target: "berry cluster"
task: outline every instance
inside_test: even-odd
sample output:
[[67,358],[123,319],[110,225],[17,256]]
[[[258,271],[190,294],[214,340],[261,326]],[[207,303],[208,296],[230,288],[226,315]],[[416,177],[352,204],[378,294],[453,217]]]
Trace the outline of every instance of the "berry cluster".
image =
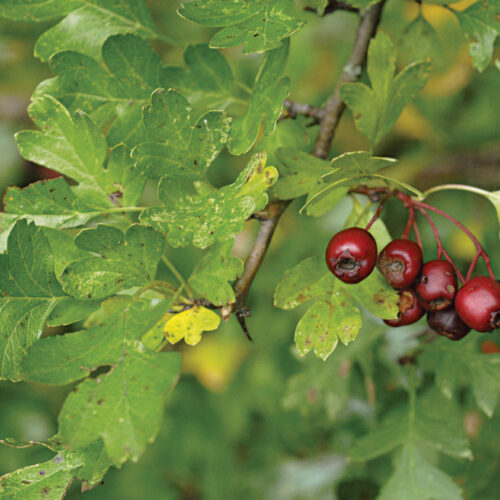
[[[465,337],[471,329],[481,332],[489,332],[500,327],[500,283],[495,279],[488,256],[473,234],[453,217],[428,204],[410,197],[399,191],[390,191],[384,188],[371,189],[362,187],[356,191],[379,200],[380,192],[385,195],[372,219],[365,229],[354,227],[343,230],[333,236],[326,249],[326,263],[331,272],[345,283],[358,283],[370,275],[376,264],[388,283],[399,292],[399,313],[397,319],[383,320],[389,325],[395,327],[416,323],[426,312],[428,325],[439,334],[456,341]],[[439,214],[450,220],[466,233],[476,246],[476,253],[465,278],[443,248],[438,232],[429,211]],[[368,231],[380,214],[386,201],[392,195],[401,200],[409,212],[408,222],[402,237],[391,241],[379,254],[374,238]],[[416,211],[422,214],[431,226],[437,245],[437,259],[423,263],[422,244],[415,216]],[[479,258],[483,258],[490,276],[471,277]],[[417,242],[407,239],[412,228],[416,236]]]

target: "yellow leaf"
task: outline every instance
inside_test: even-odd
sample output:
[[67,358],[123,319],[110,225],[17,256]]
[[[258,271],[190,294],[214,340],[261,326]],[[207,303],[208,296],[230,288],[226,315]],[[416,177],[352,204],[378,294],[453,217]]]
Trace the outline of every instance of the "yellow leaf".
[[217,329],[220,322],[220,317],[214,312],[202,306],[197,306],[179,313],[168,319],[165,325],[165,336],[170,343],[174,344],[183,339],[189,345],[195,345],[199,343],[203,332]]

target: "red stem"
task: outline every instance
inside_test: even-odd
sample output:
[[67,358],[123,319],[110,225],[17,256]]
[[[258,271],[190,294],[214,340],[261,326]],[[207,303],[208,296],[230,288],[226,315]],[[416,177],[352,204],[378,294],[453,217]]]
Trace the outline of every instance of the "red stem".
[[476,252],[475,256],[470,265],[466,276],[466,280],[469,281],[470,278],[478,261],[480,256],[480,252],[476,251]]
[[453,223],[463,231],[471,240],[474,244],[477,251],[483,259],[486,265],[488,272],[493,280],[497,280],[496,279],[490,264],[490,258],[483,248],[479,241],[475,237],[470,230],[453,217],[437,208],[420,201],[416,200],[411,200],[412,204],[417,207],[421,208],[425,210],[429,210],[447,219]]
[[368,231],[380,216],[386,202],[390,195],[391,194],[387,194],[381,201],[377,209],[372,218],[369,222],[365,228],[366,231]]
[[416,206],[418,209],[427,220],[430,225],[436,241],[437,247],[437,255],[438,259],[444,256],[447,261],[451,264],[454,270],[462,283],[463,284],[466,282],[462,274],[444,248],[440,239],[439,234],[434,222],[430,216],[424,208]]
[[417,223],[415,217],[412,225],[417,241],[418,244],[423,251],[423,246],[421,237],[420,232],[419,232]]
[[407,239],[409,234],[412,227],[415,223],[415,213],[414,209],[411,205],[409,208],[408,206],[409,214],[409,215],[406,227],[401,237],[403,239]]

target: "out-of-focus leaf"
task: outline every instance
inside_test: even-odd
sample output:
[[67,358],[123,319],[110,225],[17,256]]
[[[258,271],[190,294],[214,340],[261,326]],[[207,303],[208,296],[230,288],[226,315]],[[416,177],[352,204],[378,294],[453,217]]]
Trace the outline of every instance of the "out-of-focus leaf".
[[500,4],[499,0],[489,0],[487,1],[477,1],[465,10],[460,12],[453,10],[458,19],[465,36],[469,42],[469,53],[472,58],[474,67],[482,72],[488,65],[492,58],[494,45],[500,26]]
[[244,115],[233,122],[230,135],[229,146],[231,153],[238,155],[245,154],[257,140],[261,126],[264,137],[273,134],[283,106],[283,102],[290,92],[290,82],[288,78],[281,78],[287,62],[289,50],[289,44],[286,40],[277,48],[267,53],[255,81],[247,110]]
[[141,216],[141,221],[162,232],[167,232],[168,241],[175,247],[191,244],[200,248],[206,248],[216,241],[232,237],[242,229],[247,218],[256,211],[260,210],[266,205],[268,198],[266,191],[276,181],[278,173],[274,167],[266,167],[266,158],[264,154],[258,154],[253,157],[247,166],[240,174],[235,182],[220,189],[202,196],[190,197],[183,185],[174,179],[166,178],[161,182],[159,190],[163,207],[157,207],[145,210]]
[[185,50],[183,55],[186,67],[168,66],[163,69],[161,75],[161,87],[166,88],[173,88],[187,96],[192,103],[210,105],[214,107],[222,106],[233,97],[234,84],[232,70],[225,58],[218,50],[210,49],[208,44],[202,43],[188,46]]
[[56,17],[67,16],[56,25],[44,33],[38,40],[35,46],[35,55],[46,62],[52,54],[66,50],[75,50],[93,57],[99,57],[102,44],[109,36],[120,33],[135,33],[144,38],[166,38],[159,34],[154,25],[144,0],[93,0],[3,0],[0,11],[0,15],[14,20],[28,22],[49,20]]
[[230,120],[222,111],[210,111],[195,122],[191,117],[191,108],[187,100],[180,94],[173,90],[166,91],[159,89],[152,94],[152,104],[144,109],[144,120],[149,138],[158,142],[146,142],[133,149],[132,156],[136,163],[136,167],[144,172],[148,177],[159,177],[166,176],[192,180],[204,180],[208,168],[226,144],[229,132]]
[[293,2],[286,0],[232,0],[228,1],[220,0],[207,0],[203,2],[191,1],[183,4],[179,10],[180,15],[194,22],[205,25],[224,28],[211,38],[210,46],[219,48],[226,47],[233,47],[244,44],[243,53],[261,52],[267,50],[276,48],[282,40],[288,38],[301,28],[304,22],[295,15]]
[[476,344],[469,337],[456,344],[452,344],[445,339],[435,342],[432,349],[428,348],[422,354],[422,364],[427,371],[434,372],[437,386],[447,398],[451,398],[458,388],[463,385],[471,386],[477,404],[486,415],[491,417],[497,404],[500,387],[500,354],[485,355],[476,351]]
[[86,229],[79,233],[75,241],[77,247],[99,256],[90,256],[73,262],[63,270],[61,281],[66,292],[79,299],[101,299],[111,295],[118,291],[136,286],[141,286],[155,278],[157,266],[164,249],[164,240],[161,234],[149,228],[137,224],[129,227],[126,234],[113,226],[99,225],[95,228]]
[[411,63],[394,78],[396,66],[396,50],[390,38],[380,31],[370,44],[368,54],[368,73],[372,87],[371,88],[360,82],[344,84],[341,89],[341,97],[353,113],[354,119],[359,130],[374,144],[380,141],[392,128],[404,107],[426,83],[431,66],[429,61]]
[[213,311],[202,306],[196,306],[192,308],[174,315],[168,319],[165,325],[165,336],[170,343],[174,344],[183,339],[189,345],[194,346],[200,342],[204,331],[211,331],[217,329],[220,323],[220,317]]
[[441,46],[435,30],[420,13],[412,22],[407,25],[403,33],[400,51],[405,58],[406,62],[410,63],[424,60],[429,58],[436,62],[440,54]]
[[197,264],[189,280],[189,284],[203,297],[210,301],[214,305],[222,306],[226,304],[233,303],[235,299],[234,291],[229,282],[234,281],[243,270],[243,261],[230,255],[234,243],[234,239],[229,239],[213,246],[202,258]]

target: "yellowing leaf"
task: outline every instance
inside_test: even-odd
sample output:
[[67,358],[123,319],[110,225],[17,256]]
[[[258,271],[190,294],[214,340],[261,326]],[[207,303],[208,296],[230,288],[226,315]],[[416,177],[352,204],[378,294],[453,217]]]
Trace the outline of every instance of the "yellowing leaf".
[[177,314],[167,321],[165,325],[165,336],[170,343],[174,344],[183,339],[189,345],[195,345],[199,343],[203,332],[217,329],[220,322],[220,317],[214,312],[202,306],[197,306]]

